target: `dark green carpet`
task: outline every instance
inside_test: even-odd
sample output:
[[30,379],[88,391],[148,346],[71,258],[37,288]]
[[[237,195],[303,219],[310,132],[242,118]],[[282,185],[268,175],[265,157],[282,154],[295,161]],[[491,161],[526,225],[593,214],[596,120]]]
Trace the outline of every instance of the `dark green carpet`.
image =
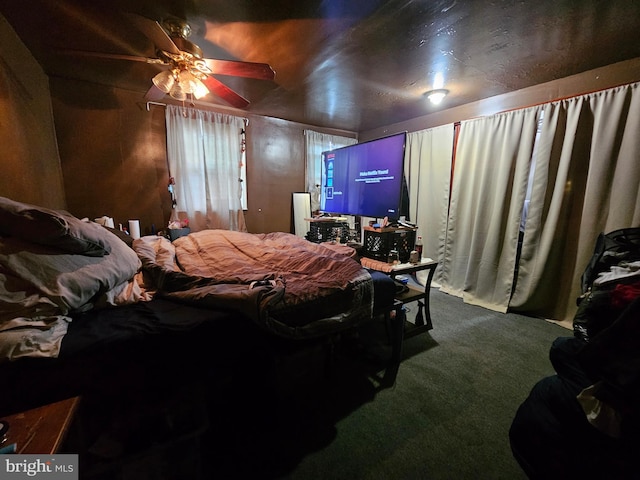
[[[384,331],[379,329],[364,332],[359,339],[366,349],[348,342],[338,347],[328,374],[322,367],[322,354],[292,355],[283,362],[276,394],[249,389],[238,402],[228,406],[229,414],[212,419],[212,437],[205,439],[205,478],[362,479],[525,479],[524,475],[511,455],[508,439],[508,429],[516,410],[536,381],[553,373],[548,357],[549,346],[555,337],[571,335],[570,331],[542,320],[514,314],[502,314],[464,304],[462,300],[432,289],[431,308],[434,330],[405,340],[402,362],[392,385],[387,387],[381,379],[383,372],[368,353],[387,354],[380,344]],[[412,304],[407,316],[413,318],[416,306]]]

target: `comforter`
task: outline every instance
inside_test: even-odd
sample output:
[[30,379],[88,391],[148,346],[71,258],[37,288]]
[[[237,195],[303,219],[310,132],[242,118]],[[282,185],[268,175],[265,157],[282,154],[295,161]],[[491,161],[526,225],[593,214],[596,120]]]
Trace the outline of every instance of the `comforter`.
[[223,230],[205,230],[177,239],[172,243],[162,237],[144,237],[134,242],[134,248],[141,259],[146,277],[145,284],[156,290],[156,295],[175,300],[208,307],[238,311],[264,328],[281,336],[293,338],[309,338],[350,327],[371,318],[373,307],[373,283],[369,274],[353,257],[354,250],[344,245],[316,244],[288,233],[253,234]]

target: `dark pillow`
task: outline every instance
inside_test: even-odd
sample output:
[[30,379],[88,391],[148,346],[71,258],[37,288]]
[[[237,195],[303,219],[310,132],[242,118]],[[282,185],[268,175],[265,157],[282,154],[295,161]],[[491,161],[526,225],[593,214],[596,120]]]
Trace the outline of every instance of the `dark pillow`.
[[33,243],[54,247],[67,253],[80,254],[87,256],[103,256],[110,253],[110,247],[104,236],[109,234],[98,224],[81,220],[64,211],[57,211],[11,200],[0,196],[0,235],[11,236]]
[[128,234],[118,229],[113,228],[105,226],[104,227],[105,229],[113,234],[119,238],[126,244],[130,247],[133,248],[133,243],[134,239]]

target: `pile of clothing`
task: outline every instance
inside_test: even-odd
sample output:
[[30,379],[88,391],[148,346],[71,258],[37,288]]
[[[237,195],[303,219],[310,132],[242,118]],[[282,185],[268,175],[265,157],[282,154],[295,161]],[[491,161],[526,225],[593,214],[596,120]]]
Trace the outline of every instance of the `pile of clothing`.
[[632,301],[640,296],[640,228],[629,228],[614,231],[607,234],[600,234],[597,240],[593,255],[581,278],[582,294],[578,299],[578,310],[575,316],[573,325],[575,336],[588,342],[592,338],[611,325],[613,322]]
[[590,262],[582,276],[582,294],[578,300],[578,310],[574,319],[574,336],[555,339],[550,350],[550,360],[557,373],[538,382],[517,411],[509,433],[513,455],[530,478],[640,479],[640,332],[640,228],[628,228],[600,235]]

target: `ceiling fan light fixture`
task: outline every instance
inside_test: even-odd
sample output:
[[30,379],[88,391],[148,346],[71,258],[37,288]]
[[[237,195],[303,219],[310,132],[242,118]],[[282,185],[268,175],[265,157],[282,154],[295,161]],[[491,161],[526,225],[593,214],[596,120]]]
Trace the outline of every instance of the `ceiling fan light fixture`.
[[[152,41],[155,49],[155,56],[149,57],[133,55],[74,50],[69,50],[67,53],[90,57],[100,57],[111,60],[126,60],[166,67],[160,72],[151,74],[152,86],[147,91],[144,98],[148,100],[158,100],[166,94],[182,102],[190,97],[199,99],[209,94],[209,87],[215,91],[216,96],[233,107],[245,108],[251,103],[236,91],[211,75],[231,76],[270,81],[274,79],[275,73],[269,64],[246,61],[203,58],[203,53],[199,46],[187,39],[191,32],[191,28],[185,20],[175,17],[159,21],[133,13],[124,14],[130,24]],[[178,77],[182,71],[187,71],[191,76],[187,81],[180,82]]]
[[433,105],[439,105],[449,92],[447,89],[434,89],[436,90],[431,90],[425,93],[425,95]]
[[181,89],[185,94],[189,94],[193,95],[196,99],[200,99],[209,93],[209,90],[198,76],[192,72],[188,70],[182,70],[178,76],[178,83]]
[[198,78],[194,76],[194,82],[195,86],[192,88],[192,92],[193,96],[197,99],[199,99],[205,96],[210,93],[208,89],[204,83]]
[[176,82],[171,89],[169,93],[169,95],[173,98],[177,100],[182,101],[186,100],[187,96],[186,92],[183,89],[180,83]]
[[175,82],[174,72],[171,70],[165,70],[153,77],[152,81],[154,85],[164,93],[169,93],[174,86]]
[[194,84],[193,83],[194,77],[190,72],[186,70],[182,70],[178,76],[178,82],[181,88],[184,92],[188,94],[193,93]]

